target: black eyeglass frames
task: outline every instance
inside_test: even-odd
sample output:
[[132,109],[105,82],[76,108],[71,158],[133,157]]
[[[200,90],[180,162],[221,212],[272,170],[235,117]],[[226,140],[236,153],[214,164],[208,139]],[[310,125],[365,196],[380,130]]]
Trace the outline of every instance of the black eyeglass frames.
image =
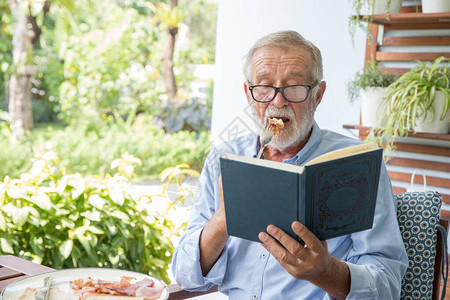
[[316,81],[311,85],[294,85],[282,87],[277,87],[266,85],[249,85],[249,89],[252,96],[255,101],[264,103],[272,101],[276,96],[280,92],[287,101],[295,103],[299,103],[305,101],[308,97],[310,92],[314,87],[318,85],[318,81]]

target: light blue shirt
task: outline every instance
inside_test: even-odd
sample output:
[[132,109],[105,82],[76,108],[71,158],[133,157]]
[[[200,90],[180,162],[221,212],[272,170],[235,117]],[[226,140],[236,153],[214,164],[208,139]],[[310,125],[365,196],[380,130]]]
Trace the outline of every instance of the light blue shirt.
[[[199,239],[203,228],[219,206],[220,200],[218,186],[220,171],[219,156],[224,153],[231,153],[251,157],[256,155],[258,144],[256,134],[239,138],[211,150],[200,177],[199,188],[194,205],[191,209],[187,228],[174,254],[172,267],[174,276],[178,284],[185,290],[206,290],[217,284],[220,291],[229,296],[229,299],[267,300],[278,299],[332,299],[323,290],[307,281],[294,278],[258,243],[230,236],[221,255],[206,277],[202,276],[199,260]],[[327,240],[329,253],[346,262],[350,270],[351,282],[351,289],[347,299],[399,299],[402,279],[406,271],[408,261],[398,226],[391,184],[385,165],[382,165],[374,222],[372,229]],[[304,148],[295,156],[283,162],[302,166],[310,160],[322,154],[341,148],[361,143],[361,142],[327,130],[321,130],[315,123],[311,136]]]

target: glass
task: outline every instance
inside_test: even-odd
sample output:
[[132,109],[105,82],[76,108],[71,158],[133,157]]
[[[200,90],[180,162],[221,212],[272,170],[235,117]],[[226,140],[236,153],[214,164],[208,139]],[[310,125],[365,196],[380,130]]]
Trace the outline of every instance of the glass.
[[266,85],[250,85],[249,89],[253,98],[255,101],[264,103],[272,101],[276,96],[280,92],[287,101],[295,103],[299,103],[304,101],[308,98],[310,91],[319,83],[316,81],[311,85],[294,85],[282,87],[277,87]]

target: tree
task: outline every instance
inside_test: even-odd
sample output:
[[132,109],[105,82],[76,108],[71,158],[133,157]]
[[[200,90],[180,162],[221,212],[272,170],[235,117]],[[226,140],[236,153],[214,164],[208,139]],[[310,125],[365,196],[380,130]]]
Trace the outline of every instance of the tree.
[[39,37],[41,31],[37,26],[35,18],[29,14],[29,4],[27,1],[13,0],[8,0],[11,12],[14,19],[13,30],[13,62],[15,71],[12,75],[10,80],[9,97],[9,110],[13,129],[22,129],[31,130],[33,127],[33,121],[31,109],[31,77],[36,74],[36,68],[32,64],[32,60],[33,44]]
[[[10,67],[12,63],[12,18],[7,0],[0,0],[0,103],[7,99],[7,84],[9,80]],[[3,103],[2,105],[0,109],[3,109]]]
[[183,17],[183,13],[178,8],[178,0],[169,0],[169,5],[161,2],[156,7],[149,3],[149,6],[157,17],[154,19],[159,21],[167,26],[167,36],[162,58],[162,66],[161,71],[169,102],[172,103],[177,103],[177,86],[175,76],[173,69],[174,64],[173,61],[173,57],[175,46],[176,38],[179,26]]
[[37,72],[37,68],[34,64],[33,59],[33,54],[35,47],[39,42],[39,38],[42,31],[41,27],[44,19],[52,5],[60,8],[55,14],[56,22],[60,28],[69,26],[60,25],[70,23],[74,24],[71,17],[71,13],[75,11],[75,0],[49,0],[45,1],[31,0],[8,0],[9,6],[14,19],[13,26],[13,71],[10,79],[9,96],[9,110],[13,132],[13,141],[22,130],[30,130],[34,128],[31,106],[31,79]]

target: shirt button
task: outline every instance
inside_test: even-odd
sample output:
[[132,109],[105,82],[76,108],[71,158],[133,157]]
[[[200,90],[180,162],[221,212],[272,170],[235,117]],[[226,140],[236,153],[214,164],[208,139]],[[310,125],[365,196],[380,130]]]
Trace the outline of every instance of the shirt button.
[[252,295],[253,299],[258,299],[258,295],[256,294],[254,294]]
[[294,163],[298,166],[300,165],[300,162],[298,162]]
[[266,255],[268,254],[264,253],[260,255],[262,256],[261,257],[264,259],[268,256]]

